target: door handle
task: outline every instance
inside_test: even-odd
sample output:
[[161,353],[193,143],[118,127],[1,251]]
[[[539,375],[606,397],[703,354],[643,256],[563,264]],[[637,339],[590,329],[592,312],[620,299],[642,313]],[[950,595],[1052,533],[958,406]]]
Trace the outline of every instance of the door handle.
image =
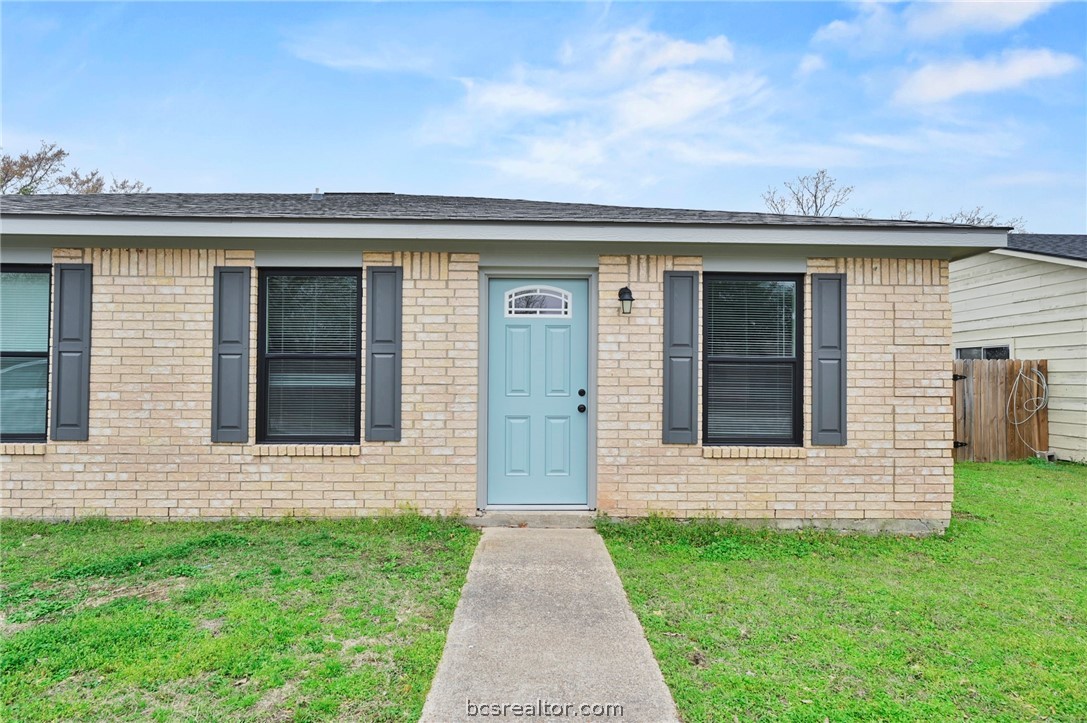
[[587,408],[585,404],[579,404],[577,408],[578,413],[582,413],[586,412]]

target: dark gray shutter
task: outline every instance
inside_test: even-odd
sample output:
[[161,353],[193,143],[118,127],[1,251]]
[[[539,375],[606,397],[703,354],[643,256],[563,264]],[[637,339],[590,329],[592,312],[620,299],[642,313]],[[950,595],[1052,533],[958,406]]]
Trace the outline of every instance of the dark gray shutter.
[[367,441],[401,441],[401,372],[402,350],[402,296],[403,272],[401,267],[367,267],[366,294],[367,319],[366,336],[366,428],[365,437]]
[[53,439],[59,441],[86,441],[89,434],[89,382],[91,339],[92,269],[91,264],[57,264],[55,268],[53,380],[51,426]]
[[683,272],[671,271],[664,274],[664,379],[663,406],[663,443],[692,444],[697,443],[698,295],[699,272]]
[[844,274],[812,274],[813,321],[813,374],[812,443],[818,445],[846,445],[846,319],[846,279]]
[[213,349],[211,441],[216,442],[248,442],[250,310],[250,287],[251,271],[249,267],[214,267]]

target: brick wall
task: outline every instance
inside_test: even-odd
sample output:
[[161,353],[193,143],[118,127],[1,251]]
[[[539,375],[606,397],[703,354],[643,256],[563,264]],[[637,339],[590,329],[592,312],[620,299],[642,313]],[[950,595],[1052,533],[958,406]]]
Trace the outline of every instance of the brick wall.
[[[254,264],[251,250],[58,249],[53,261],[93,263],[90,441],[0,446],[2,514],[17,517],[67,518],[95,514],[160,518],[371,514],[408,505],[427,513],[470,513],[476,508],[479,329],[478,255],[451,253],[364,253],[360,264],[404,266],[403,441],[324,446],[210,443],[210,406],[213,267]],[[848,274],[848,446],[814,448],[810,443],[810,288],[805,302],[805,444],[803,448],[709,447],[661,443],[663,271],[703,269],[701,257],[616,255],[599,258],[597,507],[612,515],[668,514],[770,520],[782,525],[817,524],[923,531],[947,525],[952,495],[950,310],[946,261],[882,259],[811,259],[807,271]],[[253,274],[250,388],[250,440],[255,440],[257,274]],[[632,315],[621,315],[613,294],[628,284],[637,300]]]
[[[478,257],[473,254],[423,253],[365,253],[359,263],[404,266],[403,441],[329,446],[233,444],[211,444],[210,430],[213,267],[220,265],[253,265],[253,251],[129,249],[57,249],[53,261],[90,263],[94,266],[92,321],[90,434],[89,441],[0,446],[3,515],[19,517],[66,518],[89,515],[162,518],[307,515],[357,515],[410,505],[428,513],[469,512],[475,508],[478,327]],[[257,277],[254,273],[252,297],[249,439],[255,439]]]
[[[772,520],[783,527],[834,521],[834,526],[923,532],[944,527],[949,519],[952,495],[952,438],[950,317],[947,262],[931,260],[869,259],[810,259],[808,273],[846,273],[848,284],[848,445],[841,447],[815,447],[810,444],[811,412],[810,400],[811,312],[810,286],[805,293],[805,448],[719,447],[662,444],[661,421],[663,362],[663,270],[702,270],[700,257],[600,256],[598,503],[601,510],[621,517],[653,513]],[[637,301],[632,315],[622,316],[614,299],[615,289],[629,284]]]

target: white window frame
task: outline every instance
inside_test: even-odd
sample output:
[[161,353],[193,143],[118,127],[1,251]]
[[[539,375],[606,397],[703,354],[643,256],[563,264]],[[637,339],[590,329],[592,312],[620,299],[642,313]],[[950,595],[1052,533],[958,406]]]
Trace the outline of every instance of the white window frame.
[[[505,317],[543,316],[568,318],[572,316],[573,310],[571,293],[559,288],[545,285],[527,285],[512,289],[506,292],[504,299]],[[559,299],[562,307],[558,309],[548,308],[515,308],[515,302],[517,298],[530,295],[541,295]]]

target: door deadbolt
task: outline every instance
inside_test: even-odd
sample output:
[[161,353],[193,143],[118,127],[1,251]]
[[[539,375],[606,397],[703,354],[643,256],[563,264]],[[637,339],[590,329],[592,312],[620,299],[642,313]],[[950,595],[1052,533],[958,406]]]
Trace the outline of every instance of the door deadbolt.
[[578,397],[582,397],[586,396],[586,390],[584,389],[579,389],[578,392]]

